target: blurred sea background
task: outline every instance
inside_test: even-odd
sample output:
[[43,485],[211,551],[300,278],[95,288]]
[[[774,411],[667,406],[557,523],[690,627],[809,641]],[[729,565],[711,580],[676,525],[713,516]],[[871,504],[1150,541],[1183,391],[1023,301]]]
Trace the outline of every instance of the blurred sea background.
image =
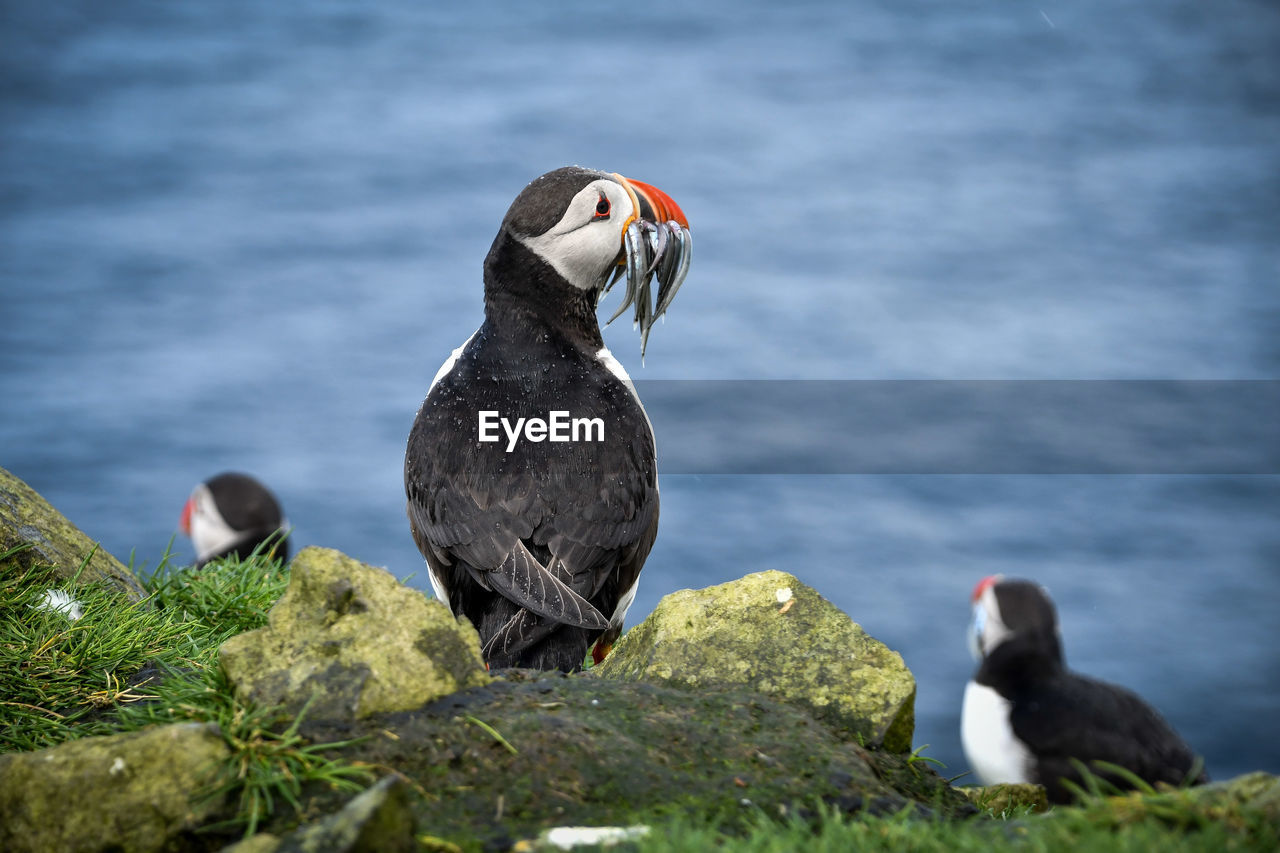
[[[4,2],[0,22],[0,460],[119,558],[155,567],[194,483],[227,468],[255,473],[278,493],[294,526],[293,544],[332,546],[428,588],[403,512],[404,439],[435,370],[481,321],[481,263],[509,202],[532,177],[574,162],[650,181],[673,195],[691,219],[697,247],[690,276],[640,363],[638,336],[621,320],[605,339],[636,380],[1280,380],[1280,8],[1269,2],[739,2],[608,4],[257,3]],[[970,589],[995,571],[1042,581],[1057,598],[1069,665],[1141,692],[1203,753],[1213,776],[1280,768],[1280,477],[1275,469],[1170,473],[1122,465],[1106,474],[930,469],[891,474],[663,469],[664,434],[658,423],[663,522],[628,622],[638,623],[664,594],[772,567],[796,573],[902,655],[919,680],[917,741],[953,775],[967,770],[958,735],[962,687],[974,668],[964,644]],[[809,419],[778,417],[775,426],[804,442]],[[950,433],[942,415],[928,446],[945,457]],[[813,441],[859,444],[857,432]],[[901,429],[933,418],[924,406]]]

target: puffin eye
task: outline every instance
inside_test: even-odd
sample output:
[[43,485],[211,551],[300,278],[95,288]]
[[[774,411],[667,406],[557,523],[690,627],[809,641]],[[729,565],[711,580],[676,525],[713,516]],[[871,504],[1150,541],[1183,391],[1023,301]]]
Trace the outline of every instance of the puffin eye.
[[608,198],[602,194],[595,208],[595,214],[594,219],[608,219],[611,208],[611,204]]

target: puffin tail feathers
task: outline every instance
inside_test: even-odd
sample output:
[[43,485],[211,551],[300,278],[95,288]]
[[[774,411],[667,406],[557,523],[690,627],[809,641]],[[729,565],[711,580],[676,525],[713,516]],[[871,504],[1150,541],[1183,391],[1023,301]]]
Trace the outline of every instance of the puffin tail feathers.
[[483,580],[488,586],[522,608],[553,623],[591,630],[603,630],[608,627],[608,620],[600,611],[558,577],[559,561],[553,556],[545,568],[521,541],[515,547],[496,570],[484,573]]

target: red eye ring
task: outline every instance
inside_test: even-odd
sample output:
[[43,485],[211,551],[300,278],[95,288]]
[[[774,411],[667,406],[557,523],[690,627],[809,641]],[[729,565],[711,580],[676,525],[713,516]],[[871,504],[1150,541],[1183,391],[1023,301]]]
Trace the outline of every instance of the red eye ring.
[[608,218],[611,210],[611,204],[608,198],[602,194],[595,208],[596,213],[594,218],[599,219]]

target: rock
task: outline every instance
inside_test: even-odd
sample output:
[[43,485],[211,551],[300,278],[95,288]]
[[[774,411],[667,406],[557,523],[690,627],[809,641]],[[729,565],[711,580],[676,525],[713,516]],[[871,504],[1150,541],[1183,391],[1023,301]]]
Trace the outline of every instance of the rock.
[[1232,779],[1209,783],[1188,789],[1185,793],[1189,799],[1199,805],[1211,808],[1235,805],[1260,811],[1272,822],[1280,825],[1280,777],[1260,771],[1240,775]]
[[387,853],[410,853],[416,849],[414,834],[415,821],[409,805],[409,786],[399,774],[387,777],[346,804],[340,811],[316,823],[303,827],[283,839],[275,853]]
[[415,819],[410,806],[410,788],[404,777],[397,774],[390,776],[353,798],[335,813],[318,821],[301,827],[282,838],[268,833],[261,833],[223,849],[222,853],[384,853],[410,852],[419,849],[415,834]]
[[976,805],[998,815],[1010,810],[1028,806],[1036,813],[1047,811],[1049,806],[1045,786],[1032,783],[1008,783],[985,786],[971,786],[956,788]]
[[[533,839],[546,829],[562,825],[627,826],[683,815],[751,825],[758,817],[827,801],[847,812],[894,813],[909,806],[944,817],[969,815],[977,810],[923,761],[912,761],[910,754],[864,749],[802,705],[774,700],[746,687],[710,685],[694,690],[671,684],[508,669],[487,686],[457,692],[413,711],[376,715],[352,722],[303,722],[301,733],[313,742],[359,739],[340,753],[346,760],[398,769],[427,794],[413,803],[420,827],[447,843],[504,850],[520,839]],[[316,802],[314,809],[332,808],[328,802]]]
[[446,606],[399,582],[385,570],[368,566],[332,550],[313,547],[305,549],[292,561],[289,588],[268,614],[268,626],[230,638],[219,650],[220,664],[239,694],[261,705],[281,705],[296,713],[311,699],[307,719],[348,719],[381,712],[411,709],[458,690],[488,683],[477,633],[468,623],[456,621]]
[[36,752],[0,755],[0,851],[149,851],[172,846],[181,833],[192,829],[220,811],[226,799],[206,796],[231,752],[215,726],[196,722],[156,727],[119,735],[86,738]]
[[777,698],[803,705],[866,745],[896,752],[910,751],[914,722],[915,681],[900,655],[873,638],[836,607],[790,574],[766,570],[723,585],[697,590],[684,590],[665,596],[647,619],[623,636],[607,659],[593,671],[603,678],[666,681],[694,688],[706,685],[742,685]]
[[[145,597],[145,591],[130,570],[92,541],[23,481],[0,467],[0,554],[18,545],[29,543],[32,547],[14,556],[23,569],[36,562],[53,566],[59,577],[68,580],[80,573],[79,583],[105,583],[125,594],[132,601],[138,601]],[[81,567],[90,552],[92,556],[81,574]]]
[[[1232,827],[1243,835],[1241,849],[1276,850],[1275,840],[1280,833],[1280,777],[1264,772],[1253,772],[1227,780],[1180,789],[1163,783],[1156,783],[1154,792],[1128,790],[1111,795],[1088,796],[1068,806],[1056,806],[1044,819],[1049,820],[1085,811],[1091,824],[1118,828],[1150,821],[1191,830],[1214,824]],[[1186,837],[1195,837],[1191,831]]]
[[269,833],[259,833],[253,836],[223,848],[219,853],[274,853],[281,844],[281,839]]

